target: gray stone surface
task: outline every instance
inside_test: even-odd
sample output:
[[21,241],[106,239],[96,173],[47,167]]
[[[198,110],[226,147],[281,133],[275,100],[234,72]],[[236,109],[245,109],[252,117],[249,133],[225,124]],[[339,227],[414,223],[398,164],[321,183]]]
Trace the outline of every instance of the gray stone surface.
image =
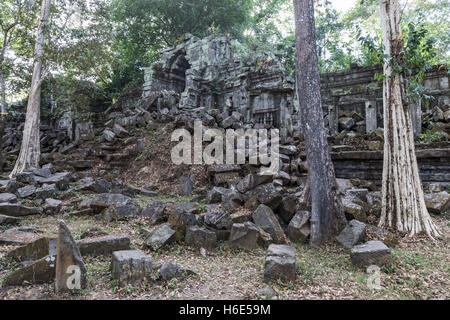
[[30,197],[34,195],[37,189],[36,187],[31,185],[27,185],[27,186],[20,188],[19,188],[17,192],[20,198],[26,198]]
[[153,202],[148,204],[146,208],[141,212],[141,216],[145,218],[149,221],[150,225],[153,225],[166,221],[168,217],[165,213],[165,210],[166,206],[163,202],[157,201],[158,202]]
[[40,188],[36,189],[35,193],[37,197],[46,200],[44,199],[55,197],[57,191],[56,184],[45,184]]
[[300,242],[306,242],[310,235],[311,230],[310,229],[310,223],[311,213],[307,211],[298,211],[295,215],[289,224],[287,230],[287,234],[290,240],[297,243]]
[[24,262],[35,261],[43,258],[47,256],[56,256],[57,242],[57,238],[52,238],[42,237],[32,242],[20,247],[14,249],[6,254],[5,258],[13,259],[20,262]]
[[294,195],[290,195],[283,197],[283,198],[278,211],[279,212],[279,216],[282,218],[285,223],[289,223],[292,219],[296,213],[297,211],[298,198]]
[[117,251],[113,253],[112,257],[111,266],[111,270],[112,276],[118,283],[119,287],[124,287],[130,284],[134,285],[142,283],[145,279],[145,278],[150,276],[152,271],[152,262],[151,258],[141,251],[137,250],[127,250],[125,251]]
[[286,244],[287,240],[286,236],[280,224],[271,208],[267,206],[262,204],[257,208],[253,214],[253,220],[256,225],[262,229],[270,234],[273,239],[274,243],[281,244]]
[[259,230],[257,226],[251,222],[244,222],[246,223],[233,224],[231,231],[230,238],[230,244],[235,247],[240,247],[248,249],[254,249],[256,248],[259,235]]
[[390,249],[381,241],[369,241],[367,243],[353,247],[351,250],[351,260],[353,264],[357,267],[362,268],[366,268],[372,265],[383,266],[388,266],[393,264],[393,260]]
[[190,226],[186,231],[185,243],[189,246],[211,250],[215,248],[217,244],[217,237],[216,233],[205,228],[202,228],[198,226]]
[[209,226],[214,228],[218,230],[230,230],[232,226],[233,223],[231,217],[229,213],[221,209],[219,206],[215,205],[210,205],[207,207],[207,211],[204,217],[204,222]]
[[356,220],[352,220],[341,233],[336,239],[340,244],[349,249],[353,248],[356,245],[365,241],[366,239],[366,224]]
[[46,199],[45,202],[44,208],[43,210],[45,214],[54,215],[60,213],[62,206],[62,201],[48,198],[50,199]]
[[39,209],[37,208],[32,208],[17,204],[1,203],[0,204],[0,214],[8,216],[17,217],[36,215],[41,213]]
[[157,250],[163,246],[171,243],[175,238],[175,231],[171,228],[169,223],[165,223],[157,227],[152,231],[149,234],[146,240],[146,245],[150,247],[151,249],[156,251]]
[[61,173],[56,173],[51,176],[47,178],[38,178],[37,181],[40,185],[47,184],[55,184],[58,190],[61,191],[65,191],[69,189],[69,185],[70,183],[71,177],[70,173],[66,172],[59,172]]
[[34,262],[22,268],[20,268],[7,276],[4,281],[4,285],[9,286],[16,286],[23,285],[24,282],[36,284],[49,283],[53,282],[55,278],[55,264],[56,256],[47,256]]
[[14,194],[8,193],[1,193],[0,196],[0,203],[5,203],[3,202],[12,203],[17,203],[17,198]]
[[80,251],[81,255],[91,255],[95,256],[102,255],[108,255],[115,251],[129,250],[131,241],[128,237],[122,236],[102,236],[104,237],[90,238],[84,239],[76,242]]
[[21,219],[19,218],[9,216],[1,215],[0,216],[0,225],[12,224],[16,224],[20,223]]
[[288,281],[293,281],[296,279],[295,258],[295,248],[291,246],[283,245],[277,245],[273,244],[269,246],[268,252],[266,258],[264,274],[264,282],[277,281],[275,280]]
[[[80,290],[86,288],[87,284],[87,271],[79,249],[69,229],[64,221],[60,220],[59,224],[58,243],[57,248],[56,265],[55,292],[58,294],[65,292],[73,292],[73,290]],[[72,279],[74,275],[78,275],[80,279]],[[75,266],[78,270],[74,269]],[[74,287],[70,286],[74,285]]]

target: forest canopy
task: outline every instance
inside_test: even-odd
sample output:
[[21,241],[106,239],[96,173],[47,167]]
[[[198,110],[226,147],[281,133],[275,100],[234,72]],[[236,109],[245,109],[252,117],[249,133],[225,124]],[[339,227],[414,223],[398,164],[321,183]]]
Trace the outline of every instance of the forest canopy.
[[[295,44],[292,0],[233,0],[227,1],[205,0],[86,0],[55,0],[52,4],[48,29],[49,33],[45,48],[45,75],[59,78],[63,81],[82,80],[90,81],[101,87],[105,96],[113,99],[142,81],[142,68],[153,63],[163,48],[176,44],[187,32],[202,38],[211,34],[225,34],[240,41],[243,48],[250,48],[276,55],[293,75],[295,70]],[[357,0],[348,11],[339,11],[335,2],[328,0],[316,0],[315,5],[316,31],[320,72],[328,72],[349,68],[351,64],[367,65],[379,63],[379,56],[382,51],[378,0]],[[11,103],[25,96],[30,84],[34,41],[34,33],[37,27],[40,1],[26,0],[3,0],[0,5],[0,70],[5,83],[6,101]],[[402,26],[407,35],[412,25],[423,33],[420,45],[431,45],[435,54],[426,56],[430,65],[449,64],[450,4],[445,0],[413,0],[402,2]]]

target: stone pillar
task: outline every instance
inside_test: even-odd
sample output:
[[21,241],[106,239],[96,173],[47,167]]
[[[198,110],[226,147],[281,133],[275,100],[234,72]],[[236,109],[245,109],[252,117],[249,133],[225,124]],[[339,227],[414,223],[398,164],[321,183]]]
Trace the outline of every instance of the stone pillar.
[[376,130],[378,126],[377,123],[377,105],[376,100],[370,100],[366,101],[366,131],[368,134],[371,133]]
[[410,111],[414,134],[415,138],[416,137],[423,133],[422,132],[422,107],[421,109],[422,103],[420,99],[418,102],[410,104]]
[[333,136],[337,134],[338,133],[339,121],[339,114],[338,116],[339,110],[337,109],[339,109],[337,105],[330,105],[332,106],[328,106],[328,113],[329,125],[330,135]]

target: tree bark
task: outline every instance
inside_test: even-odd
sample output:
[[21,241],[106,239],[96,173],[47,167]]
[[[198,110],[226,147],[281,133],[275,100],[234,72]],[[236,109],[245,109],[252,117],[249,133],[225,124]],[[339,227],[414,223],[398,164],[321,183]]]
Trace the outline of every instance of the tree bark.
[[34,67],[29,98],[21,148],[20,153],[13,170],[10,176],[11,178],[30,167],[39,167],[40,155],[40,105],[42,74],[42,64],[46,29],[48,24],[50,10],[51,0],[43,0],[42,4],[40,21],[36,37],[35,52],[35,58]]
[[[385,138],[382,195],[382,212],[379,226],[394,227],[401,232],[409,232],[411,236],[424,231],[431,237],[439,236],[439,232],[431,219],[425,204],[423,191],[418,169],[412,123],[407,104],[403,102],[405,93],[402,76],[393,71],[392,63],[384,63],[384,87],[383,91],[384,99],[384,134]],[[403,43],[401,35],[400,14],[398,0],[382,0],[380,9],[381,17],[381,25],[386,56],[390,59],[397,59],[403,48]]]
[[332,163],[326,134],[320,92],[320,84],[317,51],[313,0],[293,0],[295,12],[296,41],[297,55],[297,94],[300,106],[301,118],[303,122],[307,153],[308,167],[308,186],[305,192],[311,195],[311,244],[318,245],[324,243],[340,233],[347,223],[342,204],[338,194],[333,163]]
[[7,107],[6,100],[6,86],[4,77],[3,72],[4,71],[0,70],[0,81],[1,99],[1,117],[4,117],[6,114]]

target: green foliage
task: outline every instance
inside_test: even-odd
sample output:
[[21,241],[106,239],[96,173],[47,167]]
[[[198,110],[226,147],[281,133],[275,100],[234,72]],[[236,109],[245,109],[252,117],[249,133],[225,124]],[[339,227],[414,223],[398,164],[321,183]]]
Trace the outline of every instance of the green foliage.
[[142,75],[139,69],[150,64],[155,61],[158,53],[162,48],[179,43],[183,36],[187,33],[202,37],[219,32],[230,35],[235,38],[240,38],[250,19],[250,13],[255,1],[241,0],[217,1],[213,0],[191,0],[187,1],[169,0],[113,0],[111,6],[111,18],[115,26],[115,40],[114,47],[120,62],[113,70],[113,80],[110,88],[114,91]]
[[447,140],[446,136],[443,131],[437,131],[433,132],[432,130],[426,130],[426,133],[421,135],[419,141],[417,142],[422,143],[429,143],[434,142],[447,141]]
[[[436,40],[432,37],[428,37],[428,32],[424,24],[415,24],[411,22],[402,25],[402,39],[404,46],[397,56],[391,56],[384,54],[384,49],[379,34],[375,39],[368,35],[363,35],[359,29],[358,34],[358,39],[367,54],[367,61],[371,64],[387,64],[392,68],[393,72],[402,75],[402,79],[404,83],[406,94],[405,98],[407,102],[415,102],[423,98],[426,102],[433,98],[425,94],[425,89],[423,84],[425,73],[430,70],[437,61],[435,60],[436,56],[435,45]],[[375,80],[382,80],[384,76],[381,74],[375,74]]]

